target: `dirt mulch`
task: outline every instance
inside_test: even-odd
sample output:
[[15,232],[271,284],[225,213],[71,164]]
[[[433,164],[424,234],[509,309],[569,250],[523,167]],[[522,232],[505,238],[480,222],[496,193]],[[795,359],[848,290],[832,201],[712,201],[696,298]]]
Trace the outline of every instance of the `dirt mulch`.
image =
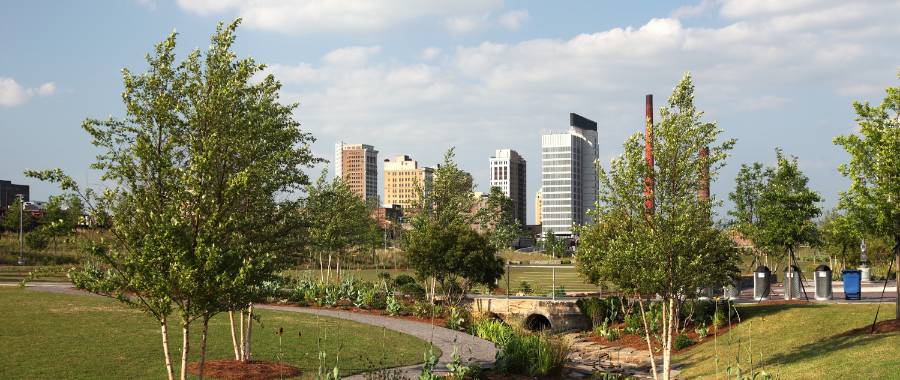
[[[617,347],[625,347],[632,348],[636,350],[647,350],[647,341],[643,335],[626,334],[623,332],[617,340],[610,341],[603,337],[591,334],[585,337],[588,341],[596,342],[606,346]],[[693,329],[693,327],[689,327],[685,334],[696,343],[679,350],[673,349],[673,353],[679,353],[687,351],[703,343],[711,341],[716,336],[720,336],[738,324],[734,320],[730,328],[727,324],[717,329],[717,330],[710,326],[706,337],[700,341],[698,334]],[[651,338],[652,345],[655,351],[661,350],[661,346],[655,339]],[[621,329],[625,327],[625,323],[620,323],[614,326]],[[673,345],[675,338],[673,336]]]
[[[243,363],[235,360],[210,360],[205,362],[204,367],[204,376],[217,379],[238,380],[268,380],[290,378],[299,376],[302,371],[298,368],[290,365],[278,363],[262,361],[251,361],[247,363]],[[199,363],[194,362],[188,365],[188,372],[194,375],[198,375]]]
[[[884,333],[896,332],[900,331],[900,319],[894,319],[892,320],[885,320],[875,324],[874,332],[875,334]],[[866,326],[850,330],[835,336],[835,338],[842,337],[847,337],[859,335],[873,334],[872,325],[866,325]]]

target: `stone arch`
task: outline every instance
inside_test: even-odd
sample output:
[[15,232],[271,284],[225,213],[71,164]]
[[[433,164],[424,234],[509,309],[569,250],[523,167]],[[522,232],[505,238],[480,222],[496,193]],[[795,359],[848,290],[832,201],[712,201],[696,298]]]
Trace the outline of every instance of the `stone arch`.
[[552,330],[552,325],[550,319],[546,316],[542,314],[536,313],[528,316],[524,321],[523,326],[526,330],[533,331],[537,331]]

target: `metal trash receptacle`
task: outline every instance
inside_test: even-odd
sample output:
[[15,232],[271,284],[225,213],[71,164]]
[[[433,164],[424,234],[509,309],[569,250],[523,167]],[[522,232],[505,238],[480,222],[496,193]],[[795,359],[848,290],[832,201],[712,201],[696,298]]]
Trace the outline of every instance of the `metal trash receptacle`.
[[764,300],[768,300],[771,290],[771,272],[768,267],[761,265],[755,269],[753,280],[754,300],[760,301]]
[[[793,299],[798,299],[802,296],[800,279],[801,277],[800,268],[793,264],[793,272],[788,271],[789,267],[784,268],[784,300]],[[789,281],[791,289],[790,294],[788,294],[788,285]]]
[[832,270],[826,265],[822,264],[815,269],[815,300],[831,300],[833,295],[832,288]]
[[857,300],[861,299],[861,271],[857,270],[842,270],[843,288],[846,300]]

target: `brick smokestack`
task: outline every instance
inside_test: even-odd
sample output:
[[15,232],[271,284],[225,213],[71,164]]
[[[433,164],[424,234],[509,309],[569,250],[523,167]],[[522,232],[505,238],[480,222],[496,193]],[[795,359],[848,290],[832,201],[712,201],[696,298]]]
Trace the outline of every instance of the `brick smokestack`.
[[[649,173],[652,173],[654,168],[653,145],[653,94],[647,94],[645,102],[645,148],[644,157]],[[645,207],[648,213],[653,213],[655,208],[654,191],[654,181],[651,175],[645,177],[644,185]]]
[[709,166],[708,160],[709,156],[709,147],[704,147],[699,150],[699,155],[702,165],[700,171],[700,181],[698,193],[699,199],[703,201],[710,201],[710,189]]

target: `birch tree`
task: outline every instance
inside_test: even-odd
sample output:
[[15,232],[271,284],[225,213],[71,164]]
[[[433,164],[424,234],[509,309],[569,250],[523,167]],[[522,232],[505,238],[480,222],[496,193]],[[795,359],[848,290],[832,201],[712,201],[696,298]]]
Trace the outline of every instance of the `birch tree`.
[[[668,106],[660,109],[661,121],[653,126],[652,152],[655,158],[655,165],[649,168],[643,157],[645,147],[641,134],[636,134],[625,141],[623,154],[612,160],[608,171],[598,166],[600,184],[598,202],[594,214],[594,224],[579,227],[580,244],[577,248],[577,270],[592,282],[610,281],[622,291],[638,299],[645,326],[645,339],[648,345],[654,378],[670,379],[673,339],[679,325],[679,306],[685,298],[695,297],[699,287],[725,285],[737,272],[737,255],[728,236],[714,225],[712,207],[719,202],[714,199],[705,200],[698,196],[706,170],[711,181],[715,179],[734,142],[730,139],[715,144],[722,131],[713,123],[702,121],[703,113],[694,107],[694,88],[690,76],[686,75],[676,87],[668,100]],[[659,295],[662,312],[661,324],[662,368],[657,368],[651,342],[651,334],[644,311],[647,299]],[[652,178],[656,188],[649,195],[654,202],[645,202],[645,178]],[[708,155],[698,154],[704,147],[711,147]]]
[[227,25],[219,24],[208,51],[192,50],[183,62],[175,62],[176,33],[157,45],[154,54],[147,57],[148,71],[139,75],[123,69],[125,118],[88,119],[83,126],[101,152],[93,168],[103,171],[102,180],[112,185],[102,193],[82,189],[59,169],[27,173],[34,177],[59,183],[64,190],[78,193],[100,221],[111,218],[113,241],[96,241],[90,248],[92,261],[82,269],[69,274],[78,287],[115,298],[154,317],[160,324],[167,378],[173,379],[175,371],[168,342],[168,327],[171,315],[176,315],[182,334],[180,377],[185,380],[192,324],[201,321],[200,378],[205,360],[208,320],[220,312],[248,309],[246,335],[242,334],[242,352],[249,353],[252,302],[259,297],[262,282],[272,280],[294,250],[305,227],[299,219],[300,200],[284,200],[285,195],[300,190],[309,182],[302,169],[319,161],[309,151],[313,137],[302,131],[292,115],[297,104],[283,105],[278,100],[279,83],[270,75],[254,79],[265,68],[250,58],[238,59],[232,49],[239,20]]
[[[894,240],[894,272],[900,284],[900,86],[887,88],[885,97],[879,105],[859,102],[853,104],[859,129],[853,133],[836,137],[834,143],[844,148],[850,156],[849,162],[844,163],[837,169],[852,181],[850,187],[841,194],[841,207],[847,209],[854,218],[861,221],[869,233],[880,236],[888,236]],[[897,318],[900,319],[900,285],[897,289],[898,299],[896,306]]]

